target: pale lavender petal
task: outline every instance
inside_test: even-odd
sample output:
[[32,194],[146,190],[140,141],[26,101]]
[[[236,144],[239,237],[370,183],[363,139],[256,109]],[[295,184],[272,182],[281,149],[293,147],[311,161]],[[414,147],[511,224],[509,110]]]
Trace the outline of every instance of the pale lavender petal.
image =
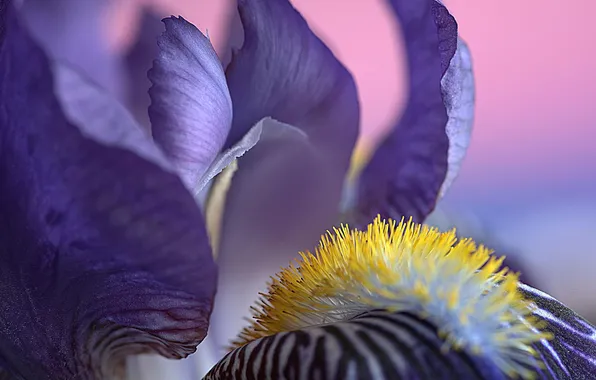
[[122,62],[120,56],[115,52],[110,50],[104,17],[107,10],[109,0],[26,0],[20,10],[24,20],[33,36],[53,59],[65,62],[79,70],[86,76],[115,96],[122,97],[124,89],[123,82]]
[[192,189],[211,164],[223,146],[230,128],[232,117],[232,105],[222,66],[208,38],[195,27],[181,17],[164,19],[166,30],[157,41],[160,51],[148,75],[153,85],[149,91],[151,102],[149,116],[151,120],[153,136],[176,166],[187,186]]

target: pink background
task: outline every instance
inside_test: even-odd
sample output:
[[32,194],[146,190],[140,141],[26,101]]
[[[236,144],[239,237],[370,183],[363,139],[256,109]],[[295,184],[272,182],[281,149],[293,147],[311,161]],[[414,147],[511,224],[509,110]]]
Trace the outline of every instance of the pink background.
[[[447,4],[459,23],[461,35],[470,45],[474,61],[477,85],[476,124],[471,146],[460,177],[441,207],[456,220],[480,220],[490,233],[517,250],[530,267],[539,274],[542,287],[590,317],[596,317],[596,296],[591,295],[592,279],[596,265],[596,150],[592,147],[596,138],[596,74],[596,47],[593,16],[596,12],[596,1],[586,0],[447,0]],[[394,23],[383,0],[294,0],[293,4],[301,11],[312,27],[328,44],[354,74],[359,87],[363,110],[363,146],[374,144],[399,114],[404,98],[402,86],[404,71],[400,58],[401,44]],[[129,22],[135,3],[151,3],[166,14],[181,14],[208,33],[220,51],[223,44],[225,23],[233,9],[230,0],[133,0],[119,4],[109,20],[116,48],[124,48],[135,26]]]

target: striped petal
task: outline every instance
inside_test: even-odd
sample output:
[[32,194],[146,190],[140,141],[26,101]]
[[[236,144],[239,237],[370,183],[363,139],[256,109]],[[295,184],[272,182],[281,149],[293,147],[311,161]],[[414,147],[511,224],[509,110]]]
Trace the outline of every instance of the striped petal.
[[455,176],[468,144],[471,131],[474,92],[469,51],[463,42],[458,43],[456,22],[444,6],[434,0],[411,1],[405,0],[392,0],[391,4],[403,31],[405,41],[409,71],[409,97],[406,109],[400,121],[386,139],[380,145],[363,171],[359,180],[356,201],[357,224],[365,225],[378,214],[398,219],[412,216],[415,221],[422,221],[433,209],[440,193],[445,191]]
[[232,119],[232,105],[222,66],[208,38],[201,33],[196,27],[182,18],[171,17],[164,20],[166,31],[158,38],[159,54],[147,76],[153,84],[149,91],[151,102],[149,113],[154,139],[163,149],[176,166],[187,187],[194,189],[197,182],[211,164],[223,146],[229,131]]
[[552,334],[553,339],[548,341],[544,340],[535,346],[545,366],[540,377],[547,379],[553,377],[557,379],[592,379],[596,373],[596,328],[579,315],[551,296],[522,283],[520,289],[526,298],[534,302],[538,307],[534,315],[546,323],[545,330]]
[[457,239],[454,231],[444,233],[422,226],[377,219],[366,231],[351,230],[345,227],[323,237],[315,252],[302,254],[300,260],[277,273],[252,309],[252,320],[232,344],[233,348],[206,376],[207,380],[256,378],[265,380],[284,379],[428,379],[504,380],[513,378],[564,379],[591,379],[596,371],[596,328],[552,297],[518,281],[518,276],[501,267],[503,261],[469,239]]
[[104,20],[109,2],[105,0],[26,0],[20,10],[24,20],[32,35],[53,59],[63,61],[72,66],[113,95],[119,97],[123,96],[123,75],[120,57],[109,50],[108,41]]
[[251,378],[250,374],[261,380],[292,379],[302,380],[313,379],[325,380],[338,379],[353,380],[368,379],[383,380],[406,379],[425,379],[506,380],[506,376],[488,359],[453,350],[446,352],[442,350],[444,343],[433,325],[411,314],[372,311],[351,320],[280,333],[255,340],[229,353],[205,376],[204,380],[237,380]]
[[[105,98],[93,99],[99,90],[83,90],[81,79],[68,70],[55,69],[59,78],[54,85],[48,58],[19,25],[12,7],[3,2],[0,8],[0,52],[0,195],[0,293],[3,305],[0,311],[0,365],[16,379],[102,379],[115,375],[126,354],[150,351],[175,359],[191,354],[206,333],[214,292],[215,270],[200,210],[174,171],[147,137],[123,121],[113,118],[100,119],[109,110]],[[97,110],[96,120],[76,126],[72,123],[80,116],[72,105],[73,98],[83,110]],[[68,111],[64,115],[53,88],[66,84],[78,88],[73,97],[60,99]]]

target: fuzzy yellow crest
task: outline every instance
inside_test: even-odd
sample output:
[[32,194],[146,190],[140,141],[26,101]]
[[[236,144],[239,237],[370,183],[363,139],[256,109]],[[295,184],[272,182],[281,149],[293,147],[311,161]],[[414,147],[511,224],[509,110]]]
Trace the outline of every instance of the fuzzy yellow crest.
[[410,312],[433,323],[449,347],[487,356],[508,374],[528,377],[529,373],[519,363],[532,361],[535,354],[530,345],[548,336],[540,331],[536,321],[531,315],[534,305],[523,299],[518,289],[518,275],[501,266],[504,258],[494,257],[492,252],[468,239],[457,240],[455,230],[444,233],[430,227],[409,222],[384,221],[378,218],[364,231],[352,230],[345,225],[323,236],[315,253],[301,253],[301,260],[278,273],[272,280],[267,293],[263,294],[252,311],[253,320],[232,344],[237,347],[259,338],[281,332],[350,319],[364,312],[375,309],[383,309],[394,312]]

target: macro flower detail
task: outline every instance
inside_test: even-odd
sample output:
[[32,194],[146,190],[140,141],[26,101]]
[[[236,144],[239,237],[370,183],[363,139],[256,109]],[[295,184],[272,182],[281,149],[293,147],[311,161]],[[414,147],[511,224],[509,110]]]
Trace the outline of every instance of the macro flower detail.
[[[260,142],[238,161],[238,168],[229,183],[222,213],[220,228],[211,234],[217,235],[220,270],[220,284],[213,327],[213,338],[223,344],[236,325],[240,328],[240,315],[228,312],[240,302],[247,302],[259,290],[239,279],[251,271],[269,274],[295,256],[296,252],[314,247],[322,232],[341,221],[341,211],[348,215],[347,221],[356,226],[366,226],[376,214],[394,218],[411,217],[420,222],[432,210],[440,194],[447,186],[446,175],[453,179],[463,158],[471,130],[474,100],[474,91],[469,50],[463,41],[458,42],[456,22],[444,6],[434,1],[417,2],[413,5],[393,4],[396,14],[400,14],[399,7],[406,8],[399,21],[404,24],[404,34],[411,71],[409,105],[402,120],[379,147],[355,184],[357,196],[346,210],[340,210],[340,201],[359,126],[358,100],[352,76],[313,33],[298,12],[285,0],[270,1],[246,0],[237,3],[245,34],[244,46],[234,54],[226,73],[234,110],[234,116],[227,144],[232,144],[258,119],[268,116],[304,131],[306,139],[280,139]],[[404,203],[396,208],[394,200],[400,198]]]
[[[503,259],[491,255],[490,251],[468,239],[457,240],[455,232],[441,233],[434,229],[409,222],[383,221],[378,217],[365,231],[352,230],[344,226],[323,237],[315,253],[301,253],[301,259],[273,277],[268,290],[253,309],[253,323],[241,332],[234,344],[237,348],[217,365],[207,379],[237,379],[245,373],[259,371],[261,379],[282,379],[291,378],[306,379],[318,375],[322,378],[360,379],[429,378],[499,378],[492,375],[497,369],[507,376],[531,378],[540,359],[533,345],[553,336],[538,331],[545,325],[533,313],[535,306],[523,298],[516,275],[502,267]],[[243,372],[236,372],[242,357],[249,357]],[[349,366],[354,365],[358,368],[350,373]]]
[[504,257],[497,258],[486,247],[478,246],[470,239],[457,239],[454,231],[441,233],[436,229],[410,222],[383,221],[379,217],[363,231],[351,230],[345,225],[323,236],[314,253],[300,253],[301,258],[273,277],[267,290],[252,309],[253,321],[238,334],[229,353],[206,375],[205,380],[228,379],[365,379],[386,380],[399,378],[444,379],[589,379],[595,372],[596,328],[552,297],[518,281],[518,274],[503,266]]
[[[99,26],[106,0],[28,0],[17,10],[11,0],[0,0],[0,296],[0,380],[72,380],[136,379],[144,362],[151,371],[165,362],[149,354],[136,361],[133,355],[151,353],[178,360],[193,354],[201,342],[210,351],[207,379],[375,379],[413,378],[502,379],[513,377],[549,379],[590,379],[596,372],[596,328],[554,298],[525,284],[486,248],[422,224],[456,177],[470,141],[474,115],[475,88],[470,49],[458,35],[457,22],[439,0],[389,0],[389,10],[402,28],[408,67],[408,100],[404,113],[352,183],[354,195],[343,210],[340,205],[360,128],[360,107],[355,79],[288,0],[237,0],[245,42],[225,68],[207,36],[182,17],[166,17],[159,36],[154,15],[145,14],[144,32],[127,67],[131,76],[136,65],[148,82],[132,76],[122,94],[124,58],[106,51]],[[258,277],[297,257],[301,258],[275,276],[253,310],[253,321],[241,331],[237,308],[257,298]],[[192,359],[180,363],[183,368],[161,378],[196,380],[206,373],[193,370]],[[218,349],[235,332],[240,331],[228,354]],[[81,18],[70,17],[78,9],[86,10]],[[155,58],[147,73],[148,57]]]

